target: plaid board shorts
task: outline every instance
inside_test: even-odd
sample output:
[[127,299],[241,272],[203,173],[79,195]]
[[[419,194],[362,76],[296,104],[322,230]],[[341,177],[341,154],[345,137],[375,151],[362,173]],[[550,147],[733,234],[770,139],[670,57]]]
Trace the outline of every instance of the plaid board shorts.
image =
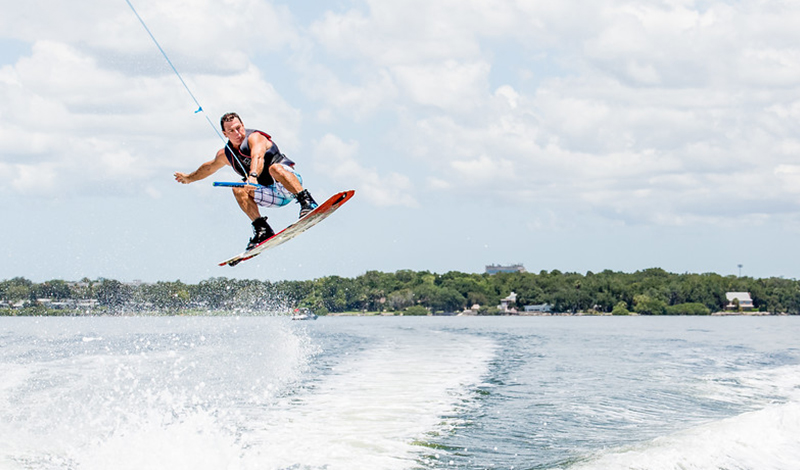
[[[275,181],[272,185],[259,187],[255,189],[254,199],[257,205],[264,207],[281,207],[286,205],[295,200],[295,196],[279,182]],[[296,172],[293,168],[287,165],[282,165],[295,175],[302,185],[302,178],[300,174]]]

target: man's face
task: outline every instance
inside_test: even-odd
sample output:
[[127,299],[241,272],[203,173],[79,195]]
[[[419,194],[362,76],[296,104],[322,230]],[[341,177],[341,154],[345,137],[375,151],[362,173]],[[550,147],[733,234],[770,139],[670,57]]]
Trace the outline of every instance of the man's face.
[[246,133],[245,128],[242,122],[238,118],[234,118],[230,121],[224,122],[224,130],[223,134],[231,141],[231,143],[238,147],[244,141]]

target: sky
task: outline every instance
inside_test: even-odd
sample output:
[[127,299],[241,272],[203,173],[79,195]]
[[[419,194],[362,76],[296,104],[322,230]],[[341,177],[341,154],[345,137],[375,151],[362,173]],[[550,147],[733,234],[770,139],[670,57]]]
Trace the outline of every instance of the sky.
[[[402,270],[481,273],[486,265],[522,263],[528,271],[597,272],[661,268],[671,272],[800,278],[800,3],[791,1],[637,0],[552,1],[536,0],[295,0],[130,0],[205,111],[197,113],[194,101],[124,0],[85,0],[78,4],[54,0],[5,3],[0,27],[0,280],[21,276],[36,281],[94,279],[197,282],[214,277],[280,281]],[[174,182],[174,171],[193,172],[224,144],[212,127],[226,111],[238,111],[247,127],[264,130],[296,166],[317,202],[341,190],[355,189],[356,197],[333,216],[295,240],[231,269],[216,264],[243,250],[253,230],[228,189],[213,187],[212,181],[237,181],[230,167],[190,186]],[[296,220],[299,205],[262,211],[277,230]]]

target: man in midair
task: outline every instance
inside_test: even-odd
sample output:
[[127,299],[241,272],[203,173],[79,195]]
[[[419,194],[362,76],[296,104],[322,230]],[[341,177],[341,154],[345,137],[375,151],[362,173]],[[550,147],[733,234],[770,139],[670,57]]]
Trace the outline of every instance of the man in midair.
[[300,219],[318,206],[307,189],[303,189],[301,176],[294,169],[295,164],[280,152],[270,135],[258,130],[245,128],[240,117],[235,113],[227,113],[221,117],[220,124],[223,133],[228,139],[227,144],[217,152],[214,159],[204,163],[194,172],[187,174],[179,172],[174,173],[176,181],[186,184],[204,179],[228,164],[247,182],[261,186],[253,186],[233,187],[233,193],[240,207],[252,222],[254,233],[247,246],[248,250],[273,236],[274,232],[267,222],[267,217],[261,216],[259,207],[282,207],[295,199],[301,204]]

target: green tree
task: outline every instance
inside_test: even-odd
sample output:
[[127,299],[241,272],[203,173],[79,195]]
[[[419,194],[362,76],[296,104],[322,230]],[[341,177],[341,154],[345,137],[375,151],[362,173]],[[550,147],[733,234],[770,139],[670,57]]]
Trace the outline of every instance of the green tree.
[[391,310],[401,311],[413,305],[414,305],[414,295],[411,289],[405,288],[388,294],[387,305]]
[[634,296],[634,311],[642,315],[662,315],[666,313],[666,305],[663,301],[656,299],[644,294]]
[[621,301],[616,304],[612,310],[612,315],[630,315],[631,312],[629,311],[627,307],[628,307],[627,303],[623,301]]
[[696,303],[684,303],[666,307],[666,314],[671,315],[709,315],[711,312],[709,308],[703,304],[694,302]]
[[453,312],[462,310],[466,303],[466,299],[454,288],[446,287],[437,290],[434,296],[430,301],[430,306],[434,311]]
[[430,279],[413,288],[414,299],[416,303],[427,307],[431,306],[436,300],[439,294],[440,288],[434,284],[432,279]]
[[115,280],[103,279],[95,288],[96,297],[100,305],[113,309],[118,309],[127,303],[131,298],[131,291],[124,285],[118,281]]
[[421,316],[430,315],[428,309],[420,305],[416,305],[408,307],[404,310],[403,315],[410,316]]
[[34,286],[35,293],[34,295],[38,298],[48,298],[56,300],[64,300],[72,297],[72,292],[68,284],[62,280],[51,280]]
[[145,286],[143,292],[145,296],[153,306],[160,310],[175,311],[186,307],[190,298],[187,286],[178,280],[174,282],[165,282],[161,281],[154,284]]
[[217,277],[202,281],[194,288],[192,297],[197,299],[202,302],[205,302],[209,309],[214,310],[226,309],[232,307],[236,289],[233,282],[223,277]]
[[16,277],[10,280],[4,281],[0,285],[0,294],[4,300],[12,302],[18,302],[24,300],[28,301],[33,300],[32,296],[34,288],[33,282],[22,277]]

